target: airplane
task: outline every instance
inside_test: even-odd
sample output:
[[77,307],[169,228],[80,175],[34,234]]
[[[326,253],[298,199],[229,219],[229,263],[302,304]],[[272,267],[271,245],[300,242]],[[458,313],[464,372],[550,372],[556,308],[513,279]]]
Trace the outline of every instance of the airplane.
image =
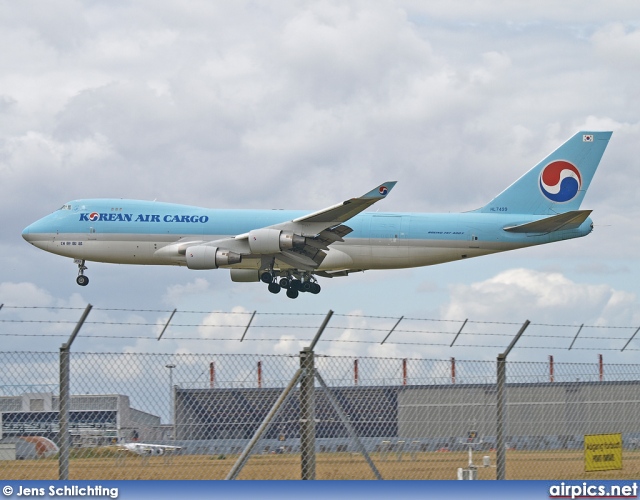
[[65,203],[60,209],[28,226],[21,232],[24,239],[40,249],[74,259],[78,266],[77,285],[86,286],[90,280],[84,273],[88,261],[128,264],[185,266],[194,270],[228,269],[233,282],[264,282],[274,295],[285,288],[287,297],[294,299],[302,292],[317,294],[321,290],[317,277],[331,278],[374,269],[397,269],[432,265],[585,236],[593,231],[591,211],[579,208],[613,132],[604,131],[580,131],[528,171],[483,207],[464,213],[386,213],[362,211],[388,196],[397,181],[385,182],[363,195],[312,213],[289,210],[258,210],[210,209],[176,204],[124,199],[81,199]]
[[135,453],[142,456],[162,455],[181,450],[183,448],[178,446],[162,445],[142,443],[125,443],[119,446],[119,449]]

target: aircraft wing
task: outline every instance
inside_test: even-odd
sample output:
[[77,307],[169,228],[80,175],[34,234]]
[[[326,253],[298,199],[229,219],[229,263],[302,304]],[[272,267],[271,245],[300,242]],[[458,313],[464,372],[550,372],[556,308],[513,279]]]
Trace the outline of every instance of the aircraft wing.
[[[363,195],[292,220],[263,228],[262,230],[286,231],[304,237],[304,244],[298,245],[292,248],[274,252],[273,257],[290,267],[303,270],[314,270],[322,263],[331,244],[337,241],[343,242],[343,237],[353,231],[349,226],[342,224],[383,198],[385,198],[395,185],[397,181],[390,181],[380,185]],[[256,233],[252,232],[239,235],[233,238],[236,242],[246,241]]]
[[378,186],[367,193],[357,198],[352,198],[343,202],[293,220],[275,225],[270,227],[275,229],[288,230],[307,237],[314,237],[326,229],[334,227],[350,219],[381,199],[385,198],[398,181],[389,181]]

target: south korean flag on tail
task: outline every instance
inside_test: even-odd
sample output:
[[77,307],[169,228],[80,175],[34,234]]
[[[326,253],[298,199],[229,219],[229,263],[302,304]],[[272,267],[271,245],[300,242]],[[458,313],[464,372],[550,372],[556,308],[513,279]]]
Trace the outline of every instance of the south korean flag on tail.
[[594,136],[591,134],[584,134],[583,137],[583,142],[593,142],[594,140]]

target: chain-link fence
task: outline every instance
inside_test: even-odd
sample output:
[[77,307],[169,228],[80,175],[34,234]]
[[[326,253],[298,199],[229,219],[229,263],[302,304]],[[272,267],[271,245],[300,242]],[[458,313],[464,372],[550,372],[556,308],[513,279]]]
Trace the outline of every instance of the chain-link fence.
[[[479,361],[328,357],[303,351],[300,356],[126,354],[70,353],[69,460],[63,464],[60,458],[60,358],[58,353],[1,352],[0,410],[2,438],[0,442],[0,477],[4,479],[56,479],[67,474],[70,479],[353,479],[453,479],[472,462],[477,479],[496,479],[497,393],[496,362]],[[505,437],[507,479],[636,478],[640,470],[640,365],[607,365],[606,374],[595,364],[563,364],[507,362]],[[622,469],[604,472],[585,472],[584,435],[622,433]]]

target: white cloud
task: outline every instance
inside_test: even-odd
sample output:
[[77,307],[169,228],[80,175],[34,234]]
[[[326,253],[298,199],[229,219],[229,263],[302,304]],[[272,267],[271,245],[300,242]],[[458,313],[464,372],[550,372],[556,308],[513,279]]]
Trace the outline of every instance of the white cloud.
[[143,373],[143,358],[133,355],[127,352],[117,354],[101,355],[87,355],[88,359],[82,358],[83,362],[75,363],[73,374],[88,385],[99,383],[103,384],[103,387],[107,387],[115,382],[131,381],[140,378]]
[[279,340],[273,347],[273,354],[289,354],[292,352],[296,351],[300,352],[305,346],[308,342],[303,341],[296,338],[296,336],[288,334],[283,334],[285,335],[280,335]]
[[205,316],[202,320],[198,330],[199,335],[204,339],[217,338],[223,338],[232,339],[237,337],[238,341],[241,339],[242,334],[250,319],[251,313],[241,306],[236,306],[229,312],[215,311]]
[[556,272],[543,272],[520,268],[507,270],[487,280],[466,285],[453,285],[450,289],[450,300],[442,309],[442,318],[447,319],[461,319],[468,318],[486,321],[522,321],[529,319],[537,323],[565,323],[569,321],[591,324],[614,324],[627,326],[623,318],[629,320],[636,314],[632,311],[637,304],[637,295],[628,292],[615,290],[610,285],[577,283]]
[[635,28],[631,28],[620,22],[605,25],[594,33],[591,38],[597,53],[605,64],[613,64],[622,68],[626,71],[640,70],[640,29]]
[[[263,306],[292,312],[325,307],[339,296],[341,309],[361,311],[339,334],[344,341],[360,339],[357,328],[393,326],[393,319],[375,325],[363,316],[373,313],[371,295],[385,295],[385,307],[397,313],[425,310],[424,293],[412,297],[387,288],[386,272],[333,281],[320,296],[287,302],[231,284],[223,271],[195,279],[185,269],[148,271],[122,266],[91,265],[92,285],[79,295],[72,278],[76,268],[57,257],[44,255],[20,239],[20,229],[69,200],[93,196],[153,199],[213,207],[318,209],[363,192],[385,179],[398,179],[399,185],[378,209],[405,211],[451,211],[472,209],[486,202],[579,128],[613,129],[615,133],[584,203],[594,209],[595,233],[584,241],[522,251],[525,260],[539,258],[550,268],[599,270],[600,285],[583,284],[547,273],[501,274],[483,282],[480,271],[463,276],[454,263],[436,281],[429,270],[414,270],[432,303],[450,283],[458,283],[442,313],[454,317],[512,315],[520,320],[531,312],[557,320],[587,317],[606,322],[638,320],[632,309],[640,281],[637,188],[640,95],[638,89],[638,23],[631,2],[508,2],[500,0],[459,6],[451,2],[337,2],[161,2],[145,0],[135,3],[62,1],[49,4],[22,2],[0,6],[0,43],[9,49],[0,54],[0,174],[2,178],[0,253],[5,303],[29,305],[115,303],[154,308],[163,302],[173,308],[215,300],[215,310],[253,311]],[[411,349],[344,342],[331,348],[338,354],[376,353],[406,355]],[[253,329],[248,334],[274,335],[278,352],[296,348],[290,333]],[[181,349],[171,338],[154,348],[153,331],[144,331],[152,340],[125,343],[137,349]],[[204,328],[201,335],[241,333],[247,314],[222,318],[236,323],[227,331]],[[370,285],[361,296],[347,292],[359,280]],[[230,344],[222,349],[257,349],[257,343]],[[612,268],[625,270],[630,277],[622,284],[621,273],[601,273]],[[146,321],[163,323],[167,314]]]
[[569,0],[559,4],[551,0],[544,0],[534,3],[515,2],[511,0],[496,0],[489,2],[477,2],[465,4],[463,9],[458,4],[442,0],[423,2],[419,0],[408,0],[402,4],[411,12],[429,20],[445,20],[465,25],[472,23],[488,23],[503,20],[517,28],[552,22],[566,23],[570,19],[577,23],[594,23],[629,17],[629,13],[634,4],[628,0],[611,0],[604,9],[601,5],[591,3],[584,4],[578,0]]
[[[348,4],[327,1],[301,5],[271,6],[257,18],[246,3],[221,11],[217,5],[191,4],[180,10],[171,5],[115,6],[66,4],[67,17],[78,27],[72,45],[66,42],[55,16],[31,16],[26,8],[13,13],[18,25],[34,29],[39,46],[55,49],[35,52],[28,58],[41,66],[36,77],[15,60],[5,78],[14,82],[7,97],[16,102],[18,119],[6,123],[12,139],[3,146],[7,169],[21,170],[26,180],[15,179],[20,192],[46,163],[45,175],[63,160],[65,168],[49,176],[41,198],[75,199],[81,188],[89,196],[129,196],[209,205],[209,194],[216,191],[216,205],[281,206],[278,190],[258,188],[288,178],[287,206],[315,208],[336,201],[326,196],[338,171],[345,184],[358,186],[378,181],[391,167],[401,182],[414,179],[407,193],[414,204],[405,209],[442,206],[443,196],[455,186],[466,202],[448,201],[447,208],[472,208],[480,201],[486,201],[506,184],[482,190],[487,181],[481,167],[507,168],[521,151],[511,146],[515,129],[531,131],[534,157],[543,154],[536,125],[548,123],[549,111],[539,106],[541,100],[554,110],[554,121],[576,113],[580,92],[559,93],[583,77],[565,68],[563,77],[556,76],[557,68],[546,67],[545,51],[563,52],[550,44],[538,45],[538,56],[508,28],[490,50],[478,42],[492,36],[480,24],[470,30],[426,29],[409,14],[415,11],[437,16],[446,6],[358,2]],[[543,70],[550,71],[564,83],[550,92]],[[453,165],[470,183],[456,184],[445,165]],[[465,57],[445,43],[448,34],[456,34]],[[514,9],[500,3],[499,12],[545,12],[538,7]],[[495,15],[496,9],[464,9],[470,17]],[[553,138],[563,140],[572,130],[566,123]],[[120,179],[132,176],[146,181],[123,185]],[[418,187],[437,186],[425,199]],[[9,36],[22,41],[29,36],[19,30]],[[502,142],[495,137],[504,135],[506,148],[495,161]],[[493,138],[495,147],[483,153],[487,138]],[[34,107],[24,107],[26,96],[35,96]],[[566,103],[564,117],[558,116],[557,105]],[[294,174],[300,167],[307,170],[303,180]],[[190,175],[175,175],[185,165]],[[24,143],[18,152],[11,143],[16,141]],[[81,182],[88,174],[94,183]]]
[[24,306],[27,304],[33,307],[45,307],[53,305],[55,301],[54,297],[47,291],[32,283],[26,282],[18,283],[4,282],[0,284],[0,302],[7,306]]
[[162,301],[172,306],[178,306],[184,301],[188,300],[190,296],[206,294],[210,289],[210,282],[202,278],[197,278],[193,281],[182,285],[179,284],[171,285],[167,288]]

